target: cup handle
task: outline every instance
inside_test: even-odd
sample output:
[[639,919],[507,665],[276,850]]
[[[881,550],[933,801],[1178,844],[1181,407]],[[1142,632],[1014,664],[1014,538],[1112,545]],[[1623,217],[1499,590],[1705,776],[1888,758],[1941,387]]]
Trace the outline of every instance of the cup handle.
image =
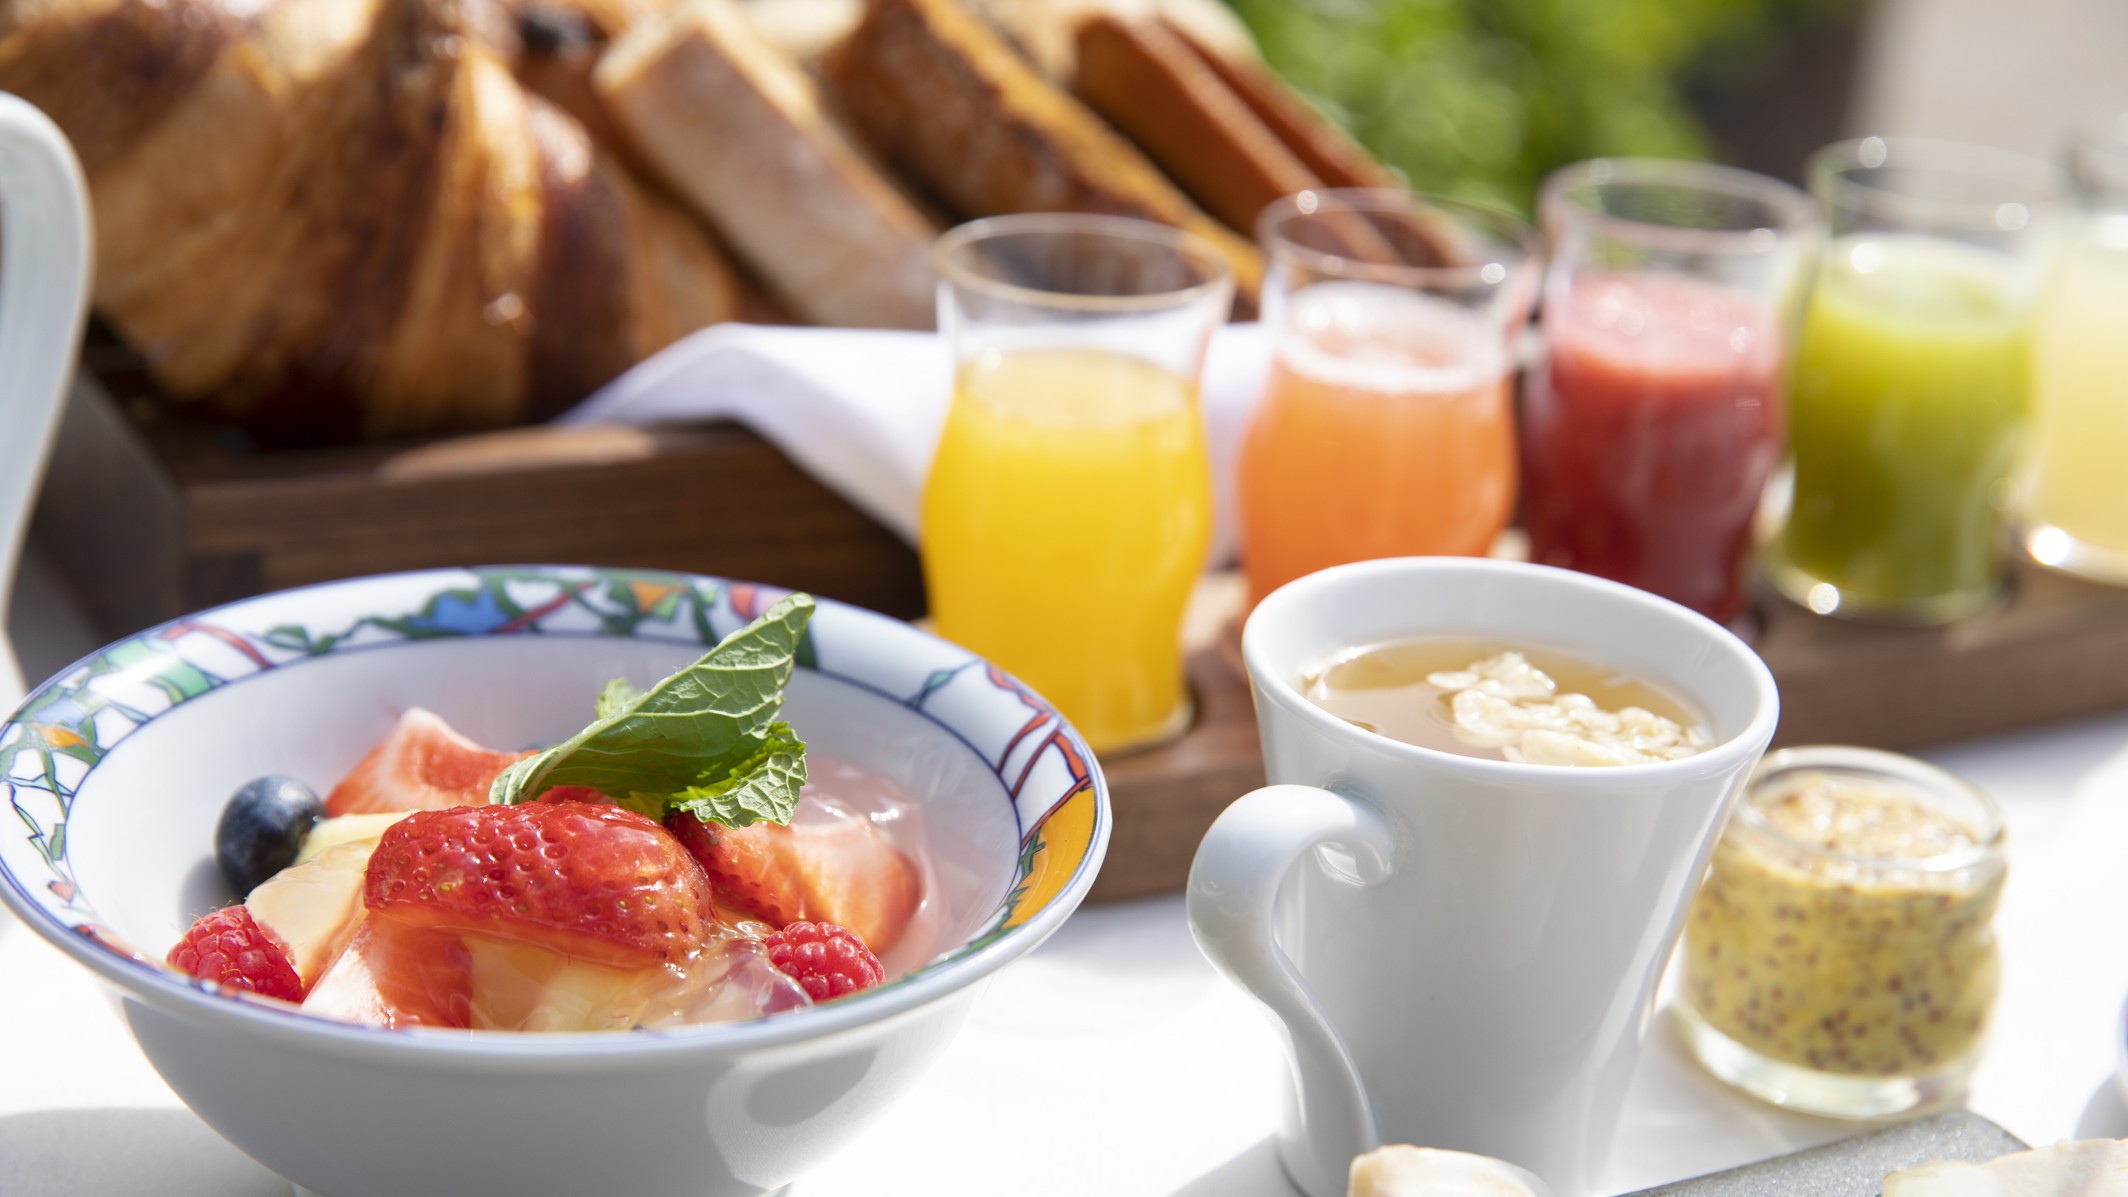
[[1350,1054],[1328,1022],[1299,973],[1275,940],[1274,909],[1281,883],[1304,854],[1323,846],[1348,854],[1331,873],[1350,884],[1370,887],[1388,878],[1395,854],[1395,835],[1386,819],[1367,803],[1313,786],[1282,784],[1257,789],[1234,802],[1216,820],[1197,850],[1188,881],[1186,903],[1192,934],[1211,963],[1269,1009],[1283,1030],[1294,1079],[1299,1120],[1280,1131],[1279,1150],[1291,1176],[1308,1194],[1344,1194],[1350,1159],[1380,1145],[1378,1128],[1364,1084]]
[[0,714],[11,708],[23,693],[23,680],[7,632],[5,620],[21,546],[81,337],[85,315],[91,255],[90,212],[80,167],[63,135],[40,111],[17,97],[0,92]]

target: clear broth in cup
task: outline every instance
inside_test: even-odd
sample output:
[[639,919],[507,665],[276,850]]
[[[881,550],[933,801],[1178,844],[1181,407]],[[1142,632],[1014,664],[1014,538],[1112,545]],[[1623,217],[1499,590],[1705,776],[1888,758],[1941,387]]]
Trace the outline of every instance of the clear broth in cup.
[[1414,638],[1347,650],[1301,680],[1302,693],[1318,707],[1365,730],[1420,747],[1483,759],[1565,765],[1640,764],[1689,755],[1710,745],[1703,718],[1684,701],[1655,684],[1557,650],[1456,638]]

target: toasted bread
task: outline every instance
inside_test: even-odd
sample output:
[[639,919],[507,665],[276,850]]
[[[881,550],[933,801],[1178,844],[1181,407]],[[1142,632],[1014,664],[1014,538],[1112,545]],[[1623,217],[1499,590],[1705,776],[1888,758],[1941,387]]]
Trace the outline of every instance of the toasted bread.
[[1073,97],[1056,87],[957,0],[869,0],[863,21],[822,61],[823,80],[842,111],[877,150],[949,208],[970,217],[1037,211],[1082,211],[1139,217],[1187,229],[1211,241],[1234,272],[1239,307],[1251,311],[1262,281],[1262,259],[1253,244],[1203,213],[1134,148]]
[[810,68],[830,46],[848,34],[862,14],[863,0],[746,0],[745,11],[757,32],[803,66]]
[[[1300,162],[1324,187],[1405,189],[1407,185],[1402,176],[1376,159],[1338,126],[1313,108],[1258,58],[1210,43],[1182,24],[1164,15],[1161,21]],[[1400,219],[1379,212],[1370,217],[1371,232],[1348,222],[1337,225],[1338,251],[1367,260],[1422,265],[1447,265],[1468,262],[1469,254],[1455,230],[1444,221],[1420,210]]]
[[1324,185],[1335,188],[1378,187],[1403,187],[1405,181],[1394,171],[1381,163],[1334,123],[1313,108],[1259,60],[1210,45],[1180,23],[1164,19],[1162,23],[1193,51],[1310,171]]
[[734,0],[687,0],[657,19],[641,23],[606,52],[593,76],[594,86],[640,159],[717,229],[732,249],[791,310],[807,321],[842,326],[929,328],[934,324],[934,275],[929,254],[939,227],[852,144],[823,111],[813,82],[791,59],[756,33]]
[[1262,208],[1281,197],[1323,184],[1180,37],[1158,21],[1129,19],[1098,12],[1086,16],[1077,27],[1073,89],[1088,105],[1125,133],[1206,210],[1236,229],[1249,232]]
[[[967,0],[975,12],[1005,35],[1045,76],[1067,86],[1075,73],[1077,28],[1088,16],[1105,15],[1132,22],[1144,22],[1159,18],[1187,30],[1194,44],[1249,62],[1261,58],[1247,27],[1223,0]],[[749,0],[753,3],[826,3],[846,0]]]

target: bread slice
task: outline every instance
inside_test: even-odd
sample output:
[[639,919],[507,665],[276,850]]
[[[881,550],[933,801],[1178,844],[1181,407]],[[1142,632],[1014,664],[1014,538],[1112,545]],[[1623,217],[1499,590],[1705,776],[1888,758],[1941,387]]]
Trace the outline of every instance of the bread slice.
[[863,0],[746,0],[745,11],[756,32],[810,71],[829,47],[847,35],[863,14]]
[[[1077,27],[1089,16],[1103,14],[1131,22],[1144,22],[1159,18],[1187,30],[1192,41],[1214,52],[1254,61],[1261,56],[1245,24],[1223,0],[965,0],[974,12],[1006,37],[1043,75],[1067,88],[1075,73]],[[863,0],[748,0],[752,3],[858,3]]]
[[1127,135],[1206,210],[1239,231],[1251,231],[1261,210],[1281,197],[1323,185],[1320,179],[1271,131],[1184,40],[1162,23],[1095,11],[1083,18],[1077,26],[1073,90],[1094,110]]
[[[1306,167],[1322,187],[1406,190],[1407,182],[1309,104],[1256,56],[1204,39],[1196,29],[1163,12],[1161,23],[1209,69],[1272,135]],[[1345,221],[1334,226],[1343,253],[1371,261],[1435,266],[1466,264],[1472,255],[1450,223],[1421,211],[1400,219],[1381,212],[1371,216],[1372,232]]]
[[1262,259],[1253,244],[1203,213],[1134,148],[1082,104],[1047,80],[958,0],[870,0],[863,21],[822,61],[823,78],[842,112],[882,155],[958,213],[974,217],[1033,211],[1081,211],[1138,217],[1187,229],[1211,241],[1234,271],[1239,308],[1252,311],[1262,280]]
[[1182,23],[1165,17],[1161,22],[1211,70],[1323,184],[1331,188],[1404,187],[1404,179],[1370,154],[1339,127],[1308,104],[1258,59],[1210,44]]
[[815,86],[801,68],[757,33],[734,0],[687,0],[664,15],[639,25],[608,49],[593,75],[593,85],[640,159],[718,229],[729,246],[799,317],[823,325],[930,329],[935,322],[935,281],[930,254],[938,225],[905,196],[851,143],[824,112]]

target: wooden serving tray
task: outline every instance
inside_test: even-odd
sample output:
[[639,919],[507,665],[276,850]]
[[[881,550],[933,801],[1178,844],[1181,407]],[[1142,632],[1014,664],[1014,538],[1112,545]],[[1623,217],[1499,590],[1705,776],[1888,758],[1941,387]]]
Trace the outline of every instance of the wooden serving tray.
[[[750,433],[729,423],[669,428],[542,427],[395,446],[271,452],[248,448],[227,431],[167,418],[137,362],[106,336],[91,340],[31,533],[108,638],[199,608],[279,588],[368,573],[475,563],[558,562],[695,571],[792,586],[910,619],[924,610],[920,569],[912,549]],[[1784,710],[1775,743],[1843,743],[1902,749],[2128,706],[2128,593],[2021,566],[2005,607],[1943,629],[1888,629],[1825,619],[1764,594],[1755,644],[1779,680]],[[1243,595],[1233,576],[1211,576],[1199,590],[1185,630],[1197,717],[1176,742],[1103,762],[1115,802],[1116,832],[1093,896],[1107,900],[1179,889],[1201,835],[1226,804],[1263,781],[1252,708],[1233,633]]]
[[545,426],[395,445],[308,450],[260,450],[229,429],[170,418],[138,360],[105,333],[92,332],[81,378],[64,416],[31,534],[102,630],[113,637],[187,612],[271,590],[377,572],[471,564],[564,563],[693,571],[776,583],[911,619],[925,609],[917,557],[899,538],[813,480],[762,439],[730,423],[677,427]]

